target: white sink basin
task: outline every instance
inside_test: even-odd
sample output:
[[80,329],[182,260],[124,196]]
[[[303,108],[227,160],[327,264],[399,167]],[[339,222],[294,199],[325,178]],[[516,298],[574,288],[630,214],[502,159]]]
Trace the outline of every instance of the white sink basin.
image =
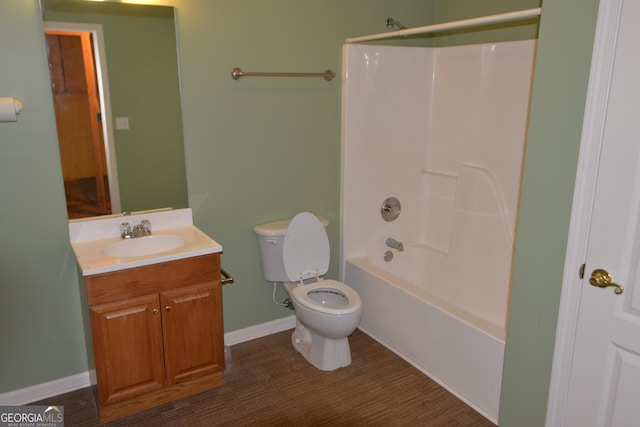
[[[141,212],[125,216],[117,214],[89,219],[69,220],[70,243],[83,276],[90,276],[139,267],[221,252],[223,247],[217,242],[193,225],[191,208],[176,209]],[[129,239],[121,239],[117,236],[123,221],[133,224],[138,224],[147,219],[153,226],[153,234],[149,236]]]
[[104,255],[115,257],[131,257],[151,255],[175,249],[184,246],[186,242],[185,238],[181,236],[169,235],[154,235],[149,236],[127,239],[106,246],[103,250]]

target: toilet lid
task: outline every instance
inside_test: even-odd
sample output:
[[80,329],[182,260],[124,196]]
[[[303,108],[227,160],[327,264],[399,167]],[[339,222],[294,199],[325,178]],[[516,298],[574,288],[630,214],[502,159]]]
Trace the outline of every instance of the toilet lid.
[[328,238],[324,227],[315,215],[307,212],[297,214],[291,221],[283,240],[283,262],[289,280],[293,282],[327,274],[329,266],[330,250]]

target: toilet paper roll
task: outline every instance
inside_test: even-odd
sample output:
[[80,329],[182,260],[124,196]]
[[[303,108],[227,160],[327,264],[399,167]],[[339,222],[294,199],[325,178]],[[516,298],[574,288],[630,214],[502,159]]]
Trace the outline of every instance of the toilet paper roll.
[[13,122],[17,121],[17,113],[21,112],[22,107],[22,103],[18,99],[14,98],[0,98],[0,122]]

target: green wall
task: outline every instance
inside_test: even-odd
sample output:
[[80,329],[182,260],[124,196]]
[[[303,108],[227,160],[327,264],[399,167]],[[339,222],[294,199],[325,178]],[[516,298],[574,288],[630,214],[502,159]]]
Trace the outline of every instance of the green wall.
[[[271,303],[271,287],[262,280],[253,225],[287,217],[301,210],[311,210],[330,217],[329,235],[333,251],[331,277],[337,277],[340,128],[340,81],[247,78],[236,82],[228,76],[236,65],[248,71],[312,71],[341,68],[341,43],[347,37],[385,31],[383,20],[390,15],[409,27],[432,23],[435,12],[439,21],[479,3],[469,0],[328,0],[321,2],[306,0],[215,0],[165,0],[161,4],[177,6],[180,65],[189,202],[194,211],[196,224],[224,244],[223,265],[236,276],[236,283],[224,288],[225,331],[231,331],[290,315]],[[19,96],[26,106],[17,123],[0,123],[0,196],[3,202],[0,212],[0,341],[4,343],[0,358],[0,393],[82,372],[87,369],[79,291],[73,256],[68,243],[64,201],[39,9],[36,0],[4,0],[0,5],[0,96]],[[597,0],[544,0],[517,240],[501,411],[501,426],[543,425],[563,264]],[[482,2],[494,12],[513,10],[510,0]]]
[[0,391],[11,390],[63,377],[86,370],[87,365],[75,265],[68,241],[67,220],[49,77],[46,62],[39,7],[37,1],[9,0],[0,5],[0,87],[0,97],[20,97],[25,104],[17,122],[0,123],[0,239],[0,340],[2,347],[0,354]]
[[523,176],[510,301],[510,312],[505,359],[500,416],[500,425],[524,427],[544,425],[560,293],[562,283],[570,214],[592,49],[598,0],[544,0],[541,21]]

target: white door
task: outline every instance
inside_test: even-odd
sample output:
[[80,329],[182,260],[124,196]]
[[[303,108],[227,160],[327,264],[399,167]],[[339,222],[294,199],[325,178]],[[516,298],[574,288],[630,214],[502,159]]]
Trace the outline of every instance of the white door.
[[[640,45],[640,2],[636,0],[601,0],[582,146],[574,210],[571,233],[576,234],[570,239],[560,316],[547,424],[562,426],[640,426]],[[578,278],[578,270],[581,261],[585,266],[583,279]]]

